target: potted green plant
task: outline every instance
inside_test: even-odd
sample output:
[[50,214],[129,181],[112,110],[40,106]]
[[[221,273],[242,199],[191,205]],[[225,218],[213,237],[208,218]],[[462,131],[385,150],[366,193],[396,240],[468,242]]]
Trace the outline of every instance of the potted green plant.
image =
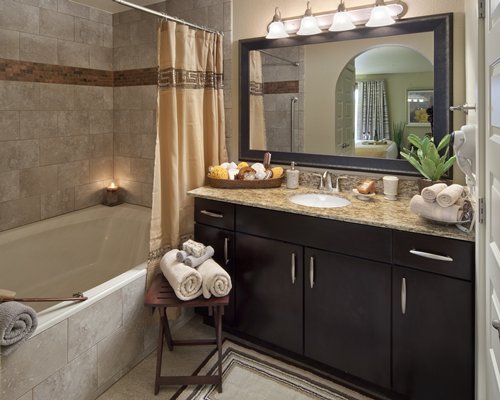
[[[432,138],[428,136],[420,137],[414,134],[408,134],[408,140],[412,147],[411,149],[404,148],[399,154],[405,159],[423,175],[426,179],[419,182],[419,190],[440,180],[443,175],[450,169],[456,160],[456,155],[449,157],[449,150],[450,134],[446,134],[436,146]],[[444,154],[439,154],[444,150]]]

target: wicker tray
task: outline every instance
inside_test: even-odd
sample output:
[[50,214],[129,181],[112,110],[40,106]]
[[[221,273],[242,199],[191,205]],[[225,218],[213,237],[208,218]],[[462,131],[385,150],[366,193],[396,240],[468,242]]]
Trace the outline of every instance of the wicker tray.
[[209,185],[216,188],[231,189],[252,189],[275,188],[281,186],[283,180],[283,176],[279,178],[273,178],[265,180],[240,180],[218,179],[207,177],[207,181]]

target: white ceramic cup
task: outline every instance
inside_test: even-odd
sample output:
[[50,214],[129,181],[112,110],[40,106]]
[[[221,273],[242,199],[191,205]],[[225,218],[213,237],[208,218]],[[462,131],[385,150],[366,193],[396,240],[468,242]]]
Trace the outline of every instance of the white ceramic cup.
[[389,200],[395,200],[397,199],[399,178],[395,176],[384,176],[383,179],[384,193],[384,197]]

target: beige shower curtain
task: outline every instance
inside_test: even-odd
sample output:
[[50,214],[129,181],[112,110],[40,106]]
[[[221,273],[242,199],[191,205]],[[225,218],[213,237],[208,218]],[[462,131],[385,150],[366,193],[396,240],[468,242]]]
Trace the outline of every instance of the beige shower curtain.
[[148,283],[151,282],[162,256],[167,250],[178,247],[181,242],[193,234],[194,200],[185,193],[192,189],[203,185],[209,166],[219,164],[227,160],[224,126],[224,104],[222,84],[223,68],[222,35],[191,29],[187,26],[163,20],[159,28],[158,41],[159,72],[158,83],[157,139],[156,144],[149,263],[148,264]]
[[257,49],[249,52],[250,72],[250,91],[249,96],[250,118],[249,122],[250,142],[250,149],[261,150],[268,150],[267,146],[265,120],[264,113],[264,89],[262,68],[261,53]]

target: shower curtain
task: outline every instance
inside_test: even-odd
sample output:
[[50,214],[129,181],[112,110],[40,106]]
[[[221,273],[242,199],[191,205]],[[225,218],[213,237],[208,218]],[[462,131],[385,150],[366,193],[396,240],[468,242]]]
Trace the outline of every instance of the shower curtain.
[[265,120],[264,113],[264,90],[262,69],[261,52],[254,50],[249,52],[250,74],[250,91],[249,96],[250,118],[249,123],[250,143],[250,149],[261,150],[268,150],[267,146]]
[[167,250],[178,247],[181,242],[193,235],[194,199],[188,196],[186,192],[204,184],[209,165],[217,165],[227,160],[224,125],[223,66],[222,35],[191,29],[188,26],[169,21],[162,21],[158,31],[158,57],[159,61],[158,84],[157,136],[156,143],[150,245],[150,252],[148,262],[148,285],[155,274],[161,258]]
[[360,140],[364,139],[363,134],[369,134],[369,138],[381,140],[390,138],[389,123],[388,108],[386,92],[385,81],[381,80],[374,80],[370,81],[357,81],[358,93],[358,115],[356,139]]

